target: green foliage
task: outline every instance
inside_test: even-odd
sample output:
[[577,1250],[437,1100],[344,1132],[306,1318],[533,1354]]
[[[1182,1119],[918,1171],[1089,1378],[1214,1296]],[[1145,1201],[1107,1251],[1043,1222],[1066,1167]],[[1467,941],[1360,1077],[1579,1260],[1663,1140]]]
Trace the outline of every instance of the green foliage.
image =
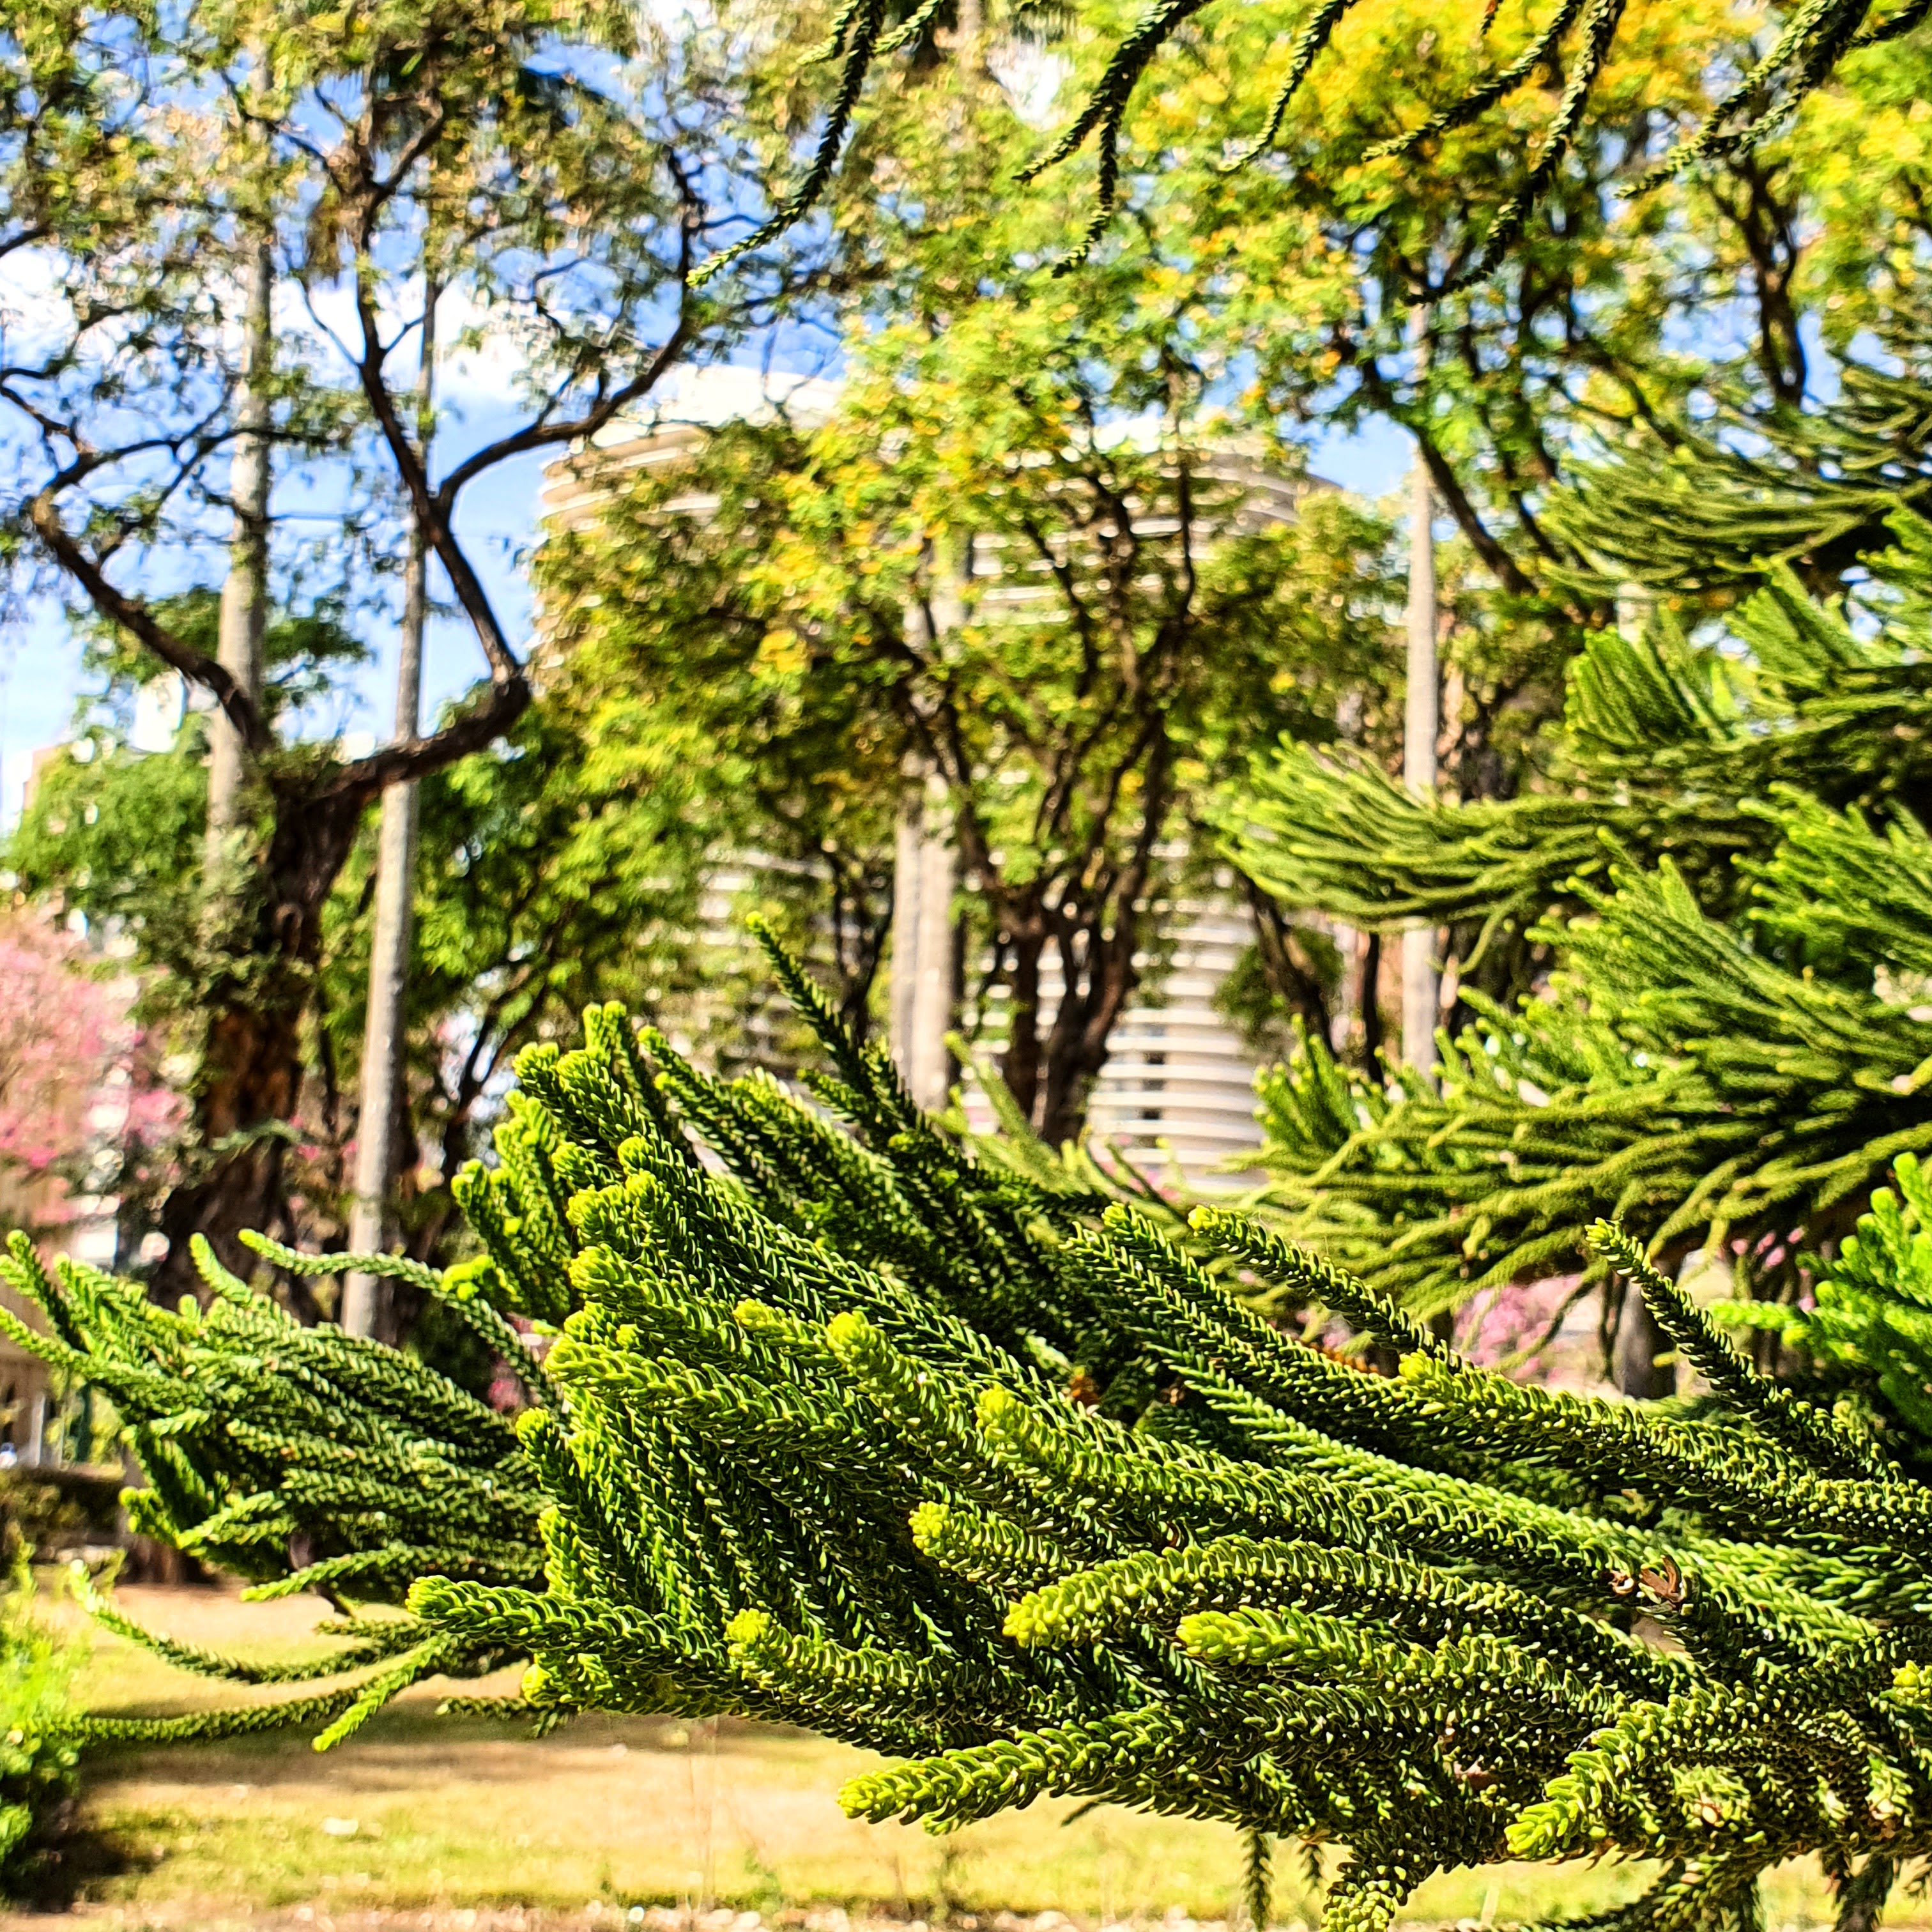
[[[605,707],[620,706],[623,694],[598,691],[586,666],[568,706],[526,713],[502,741],[421,782],[416,895],[408,998],[410,1104],[415,1141],[437,1150],[440,1174],[408,1178],[403,1222],[413,1252],[445,1252],[456,1217],[447,1186],[482,1138],[490,1098],[521,1046],[573,1028],[584,1004],[613,994],[653,1011],[686,994],[698,976],[697,908],[714,835],[699,807],[688,758],[654,766],[633,756]],[[138,1012],[170,1046],[194,1041],[217,983],[225,998],[268,986],[278,969],[212,941],[197,881],[204,856],[206,751],[204,714],[190,713],[170,750],[136,752],[127,743],[146,663],[124,638],[89,632],[84,660],[98,679],[76,710],[75,751],[46,765],[4,854],[23,892],[48,896],[130,940],[142,976]],[[364,1018],[376,840],[373,820],[364,830],[326,902],[313,980],[316,1073],[299,1125],[317,1156],[299,1173],[304,1238],[317,1245],[339,1234],[341,1138],[328,1075],[357,1065]],[[337,678],[362,647],[326,610],[276,616],[266,640],[271,711],[340,700]],[[160,605],[170,622],[212,646],[214,599],[194,592]],[[313,746],[288,752],[290,765],[320,755]]]
[[1787,1231],[1803,1227],[1816,1242],[1846,1227],[1898,1154],[1932,1144],[1932,1109],[1918,1076],[1932,1044],[1926,1021],[1898,999],[1769,958],[1701,910],[1681,879],[1667,868],[1649,877],[1622,871],[1589,914],[1546,935],[1565,950],[1546,994],[1510,1012],[1472,997],[1475,1022],[1442,1047],[1439,1092],[1399,1077],[1388,1087],[1341,1070],[1318,1041],[1261,1083],[1274,1204],[1298,1232],[1312,1231],[1380,1286],[1427,1310],[1450,1306],[1481,1288],[1567,1271],[1584,1260],[1580,1231],[1599,1212],[1613,1210],[1660,1252],[1724,1249],[1746,1280],[1786,1278],[1796,1265]]
[[[699,1166],[605,1048],[526,1064],[525,1170],[505,1181],[530,1218],[489,1217],[492,1269],[570,1313],[546,1365],[567,1406],[525,1416],[520,1432],[546,1492],[547,1591],[425,1580],[410,1606],[454,1641],[528,1648],[526,1692],[541,1707],[734,1710],[807,1725],[913,1760],[854,1780],[844,1800],[854,1814],[953,1826],[1054,1790],[1351,1846],[1328,1910],[1342,1923],[1379,1926],[1438,1864],[1624,1852],[1670,1868],[1631,1924],[1684,1924],[1743,1910],[1756,1872],[1802,1850],[1894,1859],[1922,1842],[1932,1770],[1918,1664],[1932,1660],[1918,1552],[1932,1546],[1932,1503],[1860,1427],[1766,1383],[1615,1230],[1596,1234],[1712,1384],[1703,1408],[1643,1410],[1523,1388],[1473,1368],[1368,1289],[1235,1217],[1202,1210],[1190,1251],[1135,1213],[999,1180],[931,1134],[906,1106],[885,1062],[844,1047],[819,1005],[838,1074],[818,1090],[858,1131],[856,1143],[765,1081],[717,1085],[664,1055],[658,1087],[730,1171]],[[1393,1380],[1346,1365],[1249,1312],[1208,1267],[1335,1308],[1400,1355]]]
[[1690,644],[1664,622],[1642,639],[1600,633],[1574,669],[1560,756],[1548,790],[1507,803],[1448,807],[1421,802],[1366,768],[1285,754],[1234,816],[1241,862],[1292,905],[1314,901],[1364,922],[1481,920],[1471,953],[1515,926],[1556,962],[1536,994],[1508,1005],[1465,992],[1469,1024],[1444,1043],[1438,1085],[1345,1072],[1316,1039],[1262,1083],[1274,1202],[1289,1228],[1422,1309],[1444,1308],[1481,1288],[1586,1267],[1581,1232],[1596,1215],[1612,1214],[1672,1264],[1696,1247],[1724,1252],[1748,1292],[1776,1292],[1794,1282],[1800,1238],[1820,1245],[1844,1234],[1896,1158],[1932,1144],[1924,1070],[1932,1042],[1923,1000],[1932,860],[1921,817],[1932,800],[1925,757],[1928,526],[1903,512],[1864,593],[1866,622],[1819,605],[1780,572],[1731,619],[1730,640]]
[[[654,1013],[688,1001],[704,966],[700,907],[714,834],[690,758],[656,766],[599,706],[627,710],[627,692],[596,691],[587,666],[572,682],[572,694],[527,712],[502,741],[422,783],[412,952],[406,996],[411,1145],[429,1149],[424,1170],[403,1176],[398,1213],[409,1252],[442,1259],[460,1231],[449,1187],[465,1163],[488,1144],[488,1120],[514,1056],[528,1043],[573,1031],[584,1006],[614,997]],[[320,1005],[333,1064],[346,1069],[360,1060],[376,849],[373,824],[350,860],[326,910]],[[310,1242],[319,1243],[334,1223],[334,1202],[312,1204]]]
[[[142,686],[158,674],[154,662],[123,632],[96,620],[79,627],[82,674],[89,683],[76,704],[70,755],[55,758],[38,776],[25,812],[5,843],[5,863],[29,896],[54,895],[98,926],[111,926],[133,940],[140,963],[165,968],[167,981],[146,989],[153,1018],[178,1022],[194,1012],[214,973],[233,973],[236,962],[218,956],[207,938],[199,883],[204,854],[208,753],[206,712],[188,714],[169,748],[136,750],[128,744]],[[338,694],[343,675],[367,658],[367,650],[339,612],[326,602],[272,612],[263,634],[264,712],[274,722]],[[157,616],[195,650],[214,656],[220,598],[204,587],[154,602]],[[316,762],[317,747],[292,746],[285,757],[290,772]]]
[[1292,905],[1316,905],[1366,925],[1480,920],[1492,932],[1575,902],[1575,881],[1601,879],[1618,858],[1648,868],[1667,858],[1692,880],[1703,903],[1721,910],[1736,902],[1736,860],[1766,856],[1780,840],[1772,802],[1788,790],[1836,806],[1922,813],[1932,802],[1924,724],[1932,681],[1918,650],[1932,575],[1932,526],[1903,512],[1889,519],[1890,548],[1871,560],[1880,582],[1866,592],[1875,624],[1861,626],[1810,596],[1783,569],[1729,618],[1725,637],[1691,641],[1664,610],[1640,636],[1606,628],[1594,632],[1570,668],[1563,725],[1546,784],[1520,799],[1466,806],[1422,801],[1364,760],[1290,746],[1255,772],[1252,787],[1227,813],[1232,850],[1256,881]]
[[[62,1373],[88,1381],[112,1400],[148,1480],[126,1498],[134,1526],[253,1582],[256,1594],[272,1598],[314,1589],[345,1606],[344,1616],[322,1627],[338,1644],[315,1664],[265,1668],[194,1652],[146,1635],[97,1603],[97,1615],[182,1666],[242,1684],[349,1678],[292,1701],[170,1718],[78,1720],[68,1730],[80,1743],[224,1736],[292,1723],[328,1724],[325,1742],[351,1731],[401,1688],[427,1674],[484,1675],[504,1660],[490,1646],[455,1647],[407,1618],[354,1616],[347,1600],[392,1605],[423,1570],[509,1583],[529,1582],[542,1573],[532,1478],[509,1419],[406,1354],[328,1328],[306,1328],[221,1268],[204,1242],[196,1254],[211,1298],[168,1312],[141,1289],[63,1258],[50,1272],[22,1237],[15,1236],[0,1275],[49,1319],[45,1334],[0,1308],[0,1329]],[[555,1399],[515,1332],[488,1304],[443,1288],[440,1276],[408,1262],[373,1256],[363,1262],[434,1295],[538,1402]],[[356,1257],[303,1258],[259,1241],[259,1249],[294,1274],[331,1272]]]
[[[284,723],[302,709],[331,699],[339,690],[344,674],[368,662],[370,656],[340,596],[302,596],[298,590],[293,598],[268,614],[261,641],[262,701],[265,716],[272,722]],[[170,676],[125,632],[97,615],[89,615],[80,625],[82,672],[100,680],[99,693],[82,699],[77,724],[100,724],[124,736],[131,722],[135,694],[148,679]],[[208,658],[217,656],[221,594],[204,585],[152,602],[153,614],[184,644]]]
[[[685,356],[710,360],[783,300],[790,269],[753,263],[697,298],[689,276],[710,224],[732,220],[754,195],[764,128],[746,106],[761,83],[750,43],[716,22],[648,24],[606,0],[436,0],[312,13],[279,3],[46,9],[0,3],[0,232],[22,271],[47,291],[32,358],[12,364],[0,395],[24,430],[10,446],[0,566],[23,593],[59,585],[101,618],[100,666],[122,687],[166,665],[221,706],[245,767],[222,880],[203,882],[193,851],[193,746],[172,765],[96,760],[111,797],[54,800],[25,837],[16,871],[117,917],[178,986],[192,1076],[190,1156],[157,1217],[168,1245],[155,1272],[176,1295],[192,1286],[188,1238],[205,1233],[234,1268],[244,1226],[290,1232],[303,1207],[341,1191],[340,1083],[320,1000],[329,899],[374,802],[392,784],[438,772],[494,745],[528,709],[533,687],[458,530],[461,493],[494,465],[593,437]],[[434,728],[358,757],[315,730],[314,704],[355,650],[342,634],[350,616],[393,620],[395,580],[412,548],[431,555],[431,598],[448,597],[481,646],[483,674]],[[445,355],[492,344],[514,372],[498,400],[513,416],[428,479],[435,412],[421,406],[417,362],[442,302]],[[266,688],[249,691],[209,654],[222,580],[257,620],[275,602],[304,614],[268,626]],[[236,549],[231,523],[262,446],[275,484],[263,528]],[[271,284],[260,329],[236,328],[236,290]],[[347,303],[333,320],[279,294],[297,288]],[[285,1150],[307,1144],[320,1172],[299,1172]],[[142,584],[200,586],[150,599]]]
[[33,1869],[37,1854],[36,1831],[75,1791],[80,1752],[74,1736],[70,1688],[80,1658],[72,1642],[55,1637],[32,1614],[32,1588],[23,1566],[15,1571],[0,1605],[0,1889],[12,1892]]
[[[1585,558],[1596,587],[1614,595],[1618,585],[1640,582],[1653,592],[1704,601],[1712,592],[1748,590],[1780,567],[1800,571],[1815,588],[1832,586],[1856,571],[1861,556],[1896,539],[1887,522],[1901,506],[1922,510],[1932,488],[1932,427],[1925,410],[1927,343],[1923,307],[1894,322],[1882,341],[1882,362],[1850,354],[1839,365],[1837,397],[1824,409],[1761,408],[1735,380],[1718,377],[1714,420],[1672,426],[1669,440],[1643,437],[1585,472],[1577,488],[1554,509],[1553,522]],[[1858,280],[1846,275],[1826,295],[1823,320],[1858,299]]]

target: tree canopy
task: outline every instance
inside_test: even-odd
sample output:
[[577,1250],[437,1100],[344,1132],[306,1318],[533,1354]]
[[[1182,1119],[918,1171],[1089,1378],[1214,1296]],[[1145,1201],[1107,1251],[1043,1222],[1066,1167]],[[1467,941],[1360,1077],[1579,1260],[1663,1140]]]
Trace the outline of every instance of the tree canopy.
[[[1071,1135],[1154,934],[1148,909],[1200,872],[1199,810],[1210,789],[1274,732],[1322,739],[1374,731],[1390,661],[1388,533],[1374,514],[1270,466],[1267,447],[1212,406],[1210,381],[1168,305],[1122,304],[1069,283],[1053,299],[970,307],[937,342],[916,326],[881,332],[867,344],[828,421],[734,428],[670,472],[604,472],[611,500],[550,536],[542,565],[547,607],[556,610],[560,703],[579,675],[633,694],[619,733],[662,765],[686,748],[740,802],[737,834],[782,858],[877,870],[910,776],[937,775],[961,866],[974,952],[988,949],[990,975],[969,966],[969,997],[1000,1051],[1005,1084],[1051,1143]],[[1048,1024],[1040,982],[1050,960],[1066,989]]]
[[[284,1159],[311,1073],[306,1050],[328,898],[371,802],[388,782],[442,770],[512,728],[531,698],[527,667],[457,525],[466,491],[496,466],[592,434],[687,357],[704,360],[771,312],[785,278],[752,261],[700,296],[692,280],[698,260],[746,224],[760,160],[744,104],[758,83],[719,33],[644,29],[623,8],[451,3],[298,16],[284,8],[10,8],[0,16],[0,238],[17,292],[0,362],[0,402],[11,415],[4,526],[14,584],[88,607],[140,651],[212,698],[244,764],[237,878],[206,880],[196,959],[182,973],[191,914],[177,896],[181,1024],[198,1028],[191,1159],[162,1209],[166,1276],[189,1286],[188,1237],[207,1232],[239,1263],[241,1227],[289,1226]],[[392,580],[413,529],[481,653],[484,675],[433,730],[350,758],[211,646],[206,618],[223,576],[260,627],[272,604],[297,625],[322,617],[365,634],[391,616]],[[430,466],[415,404],[414,345],[434,308],[459,349],[513,363],[495,418]],[[336,541],[313,543],[296,497],[328,505]]]

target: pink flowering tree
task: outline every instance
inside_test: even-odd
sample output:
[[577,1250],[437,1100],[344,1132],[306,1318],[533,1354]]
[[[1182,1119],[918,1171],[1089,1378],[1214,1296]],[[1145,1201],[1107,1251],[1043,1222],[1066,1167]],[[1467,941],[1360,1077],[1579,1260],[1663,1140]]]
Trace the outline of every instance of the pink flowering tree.
[[154,1043],[131,1016],[134,988],[129,974],[116,974],[82,939],[30,910],[0,915],[0,1166],[10,1216],[48,1228],[73,1220],[80,1196],[140,1198],[163,1181],[181,1114],[180,1101],[164,1078]]

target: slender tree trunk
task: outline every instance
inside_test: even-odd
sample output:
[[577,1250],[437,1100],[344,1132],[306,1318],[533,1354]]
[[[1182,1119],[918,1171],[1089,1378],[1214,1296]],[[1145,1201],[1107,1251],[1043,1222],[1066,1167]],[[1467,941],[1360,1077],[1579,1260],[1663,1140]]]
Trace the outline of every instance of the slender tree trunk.
[[1330,1006],[1330,990],[1317,972],[1296,956],[1296,928],[1275,900],[1245,874],[1237,874],[1254,924],[1258,957],[1269,990],[1288,1004],[1315,1037],[1331,1044],[1335,1019]]
[[[920,1106],[932,1112],[946,1106],[956,1072],[947,1040],[956,1016],[959,963],[954,956],[957,937],[952,908],[959,876],[950,789],[945,776],[925,758],[909,759],[896,856],[893,988],[894,1054],[911,1095]],[[934,556],[925,597],[908,610],[908,626],[923,634],[925,647],[935,656],[963,619],[965,582],[972,572],[972,545],[968,542],[961,577],[940,557]],[[962,14],[961,58],[976,59],[976,39],[968,41]]]
[[[394,1126],[404,1072],[406,998],[411,951],[418,799],[414,781],[388,786],[382,794],[367,1014],[363,1046],[356,1159],[348,1244],[354,1253],[379,1252],[386,1240],[390,1197],[394,1180]],[[419,736],[422,656],[428,599],[427,543],[421,524],[412,518],[406,566],[393,736],[406,742]],[[427,470],[433,422],[436,286],[426,288],[418,390],[417,442]],[[376,1334],[385,1314],[383,1282],[358,1271],[346,1280],[340,1320],[347,1333],[363,1336]]]
[[[268,510],[271,484],[267,383],[272,353],[272,265],[268,244],[262,241],[250,253],[245,274],[243,373],[230,476],[233,518],[230,568],[219,608],[218,661],[257,704],[262,692],[262,652],[267,617],[268,543]],[[218,921],[236,900],[246,860],[244,793],[248,778],[246,748],[240,734],[218,706],[209,714],[210,748],[204,877],[212,917]]]
[[1112,1030],[1141,982],[1136,962],[1142,910],[1137,895],[1131,903],[1115,907],[1116,928],[1109,934],[1100,923],[1105,907],[1096,908],[1093,920],[1062,933],[1058,941],[1064,991],[1045,1045],[1039,1110],[1040,1135],[1049,1144],[1058,1147],[1081,1136],[1092,1090],[1109,1059]]
[[956,855],[944,825],[946,790],[942,779],[929,782],[926,835],[921,847],[917,978],[913,1012],[913,1052],[909,1064],[913,1092],[920,1106],[935,1111],[946,1106],[954,1077],[954,1064],[948,1040],[955,1019],[955,989],[958,976],[953,953],[958,932],[952,909],[958,880]]
[[[1437,653],[1438,602],[1432,532],[1434,502],[1429,471],[1418,449],[1411,476],[1404,778],[1409,788],[1424,795],[1433,794],[1436,778],[1436,745],[1439,728]],[[1408,928],[1402,934],[1402,1051],[1406,1064],[1432,1082],[1436,1067],[1436,1031],[1439,1016],[1436,932],[1431,926]],[[1426,386],[1429,355],[1426,310],[1418,308],[1413,314],[1411,329],[1419,383]]]
[[928,772],[915,776],[908,788],[900,825],[896,859],[893,981],[894,1053],[909,1090],[920,1107],[934,1112],[946,1106],[954,1073],[947,1036],[953,1024],[956,931],[952,907],[956,887],[956,859],[946,824],[947,789],[942,778]]
[[920,913],[920,862],[926,814],[922,766],[910,755],[906,762],[896,829],[893,883],[890,1038],[894,1060],[910,1086],[914,1039]]
[[[164,1300],[173,1300],[200,1288],[190,1252],[194,1236],[206,1237],[224,1265],[246,1275],[256,1263],[237,1238],[244,1228],[274,1228],[280,1203],[282,1157],[300,1094],[299,1000],[291,1000],[283,970],[288,931],[277,925],[268,971],[240,975],[218,970],[226,960],[240,964],[252,952],[251,935],[236,926],[267,917],[273,884],[260,903],[245,891],[259,828],[248,822],[248,748],[219,706],[209,713],[210,749],[203,866],[203,927],[218,965],[211,986],[194,1106],[195,1136],[206,1160],[163,1202],[158,1225],[169,1245],[154,1284]],[[233,512],[230,562],[219,610],[217,656],[238,686],[260,705],[268,598],[268,507],[272,481],[267,386],[272,358],[272,261],[266,238],[250,251],[244,272],[243,363],[229,480]]]
[[1010,994],[1007,1041],[1000,1062],[1000,1073],[1022,1114],[1030,1121],[1034,1118],[1039,1094],[1041,1066],[1040,1010],[1041,962],[1046,938],[1036,917],[1029,921],[1027,932],[1010,936],[1011,961],[1006,978]]
[[1382,935],[1378,932],[1369,932],[1362,936],[1358,1000],[1362,1027],[1362,1066],[1373,1072],[1384,1042],[1381,1002]]

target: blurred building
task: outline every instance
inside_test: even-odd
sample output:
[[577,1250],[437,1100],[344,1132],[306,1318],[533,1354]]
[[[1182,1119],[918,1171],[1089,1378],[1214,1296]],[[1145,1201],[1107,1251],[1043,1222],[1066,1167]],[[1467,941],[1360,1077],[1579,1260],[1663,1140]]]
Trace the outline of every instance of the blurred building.
[[[1258,1146],[1254,1087],[1257,1056],[1216,1006],[1216,995],[1255,938],[1252,916],[1224,878],[1220,891],[1202,898],[1155,904],[1148,922],[1160,934],[1164,957],[1116,1022],[1110,1036],[1108,1059],[1088,1099],[1088,1132],[1103,1147],[1118,1149],[1153,1181],[1176,1169],[1190,1190],[1239,1189],[1258,1178],[1243,1170],[1243,1158]],[[1004,1032],[998,1010],[1005,989],[996,987],[978,1029],[986,1052],[996,1051]],[[1050,951],[1042,966],[1042,1011],[1048,1025],[1061,988]],[[968,1092],[968,1115],[976,1126],[991,1127],[992,1109],[978,1094]]]
[[[1090,1097],[1089,1131],[1156,1178],[1172,1168],[1193,1188],[1240,1186],[1241,1156],[1258,1146],[1253,1087],[1256,1057],[1216,1006],[1216,994],[1255,938],[1252,916],[1225,877],[1206,897],[1154,907],[1158,946],[1145,962],[1150,977],[1114,1027],[1108,1064]],[[675,470],[711,431],[729,422],[787,418],[809,428],[830,416],[840,391],[836,381],[747,369],[719,368],[682,371],[662,400],[607,427],[591,444],[548,467],[541,500],[546,524],[578,528],[595,520],[601,501],[632,476]],[[955,870],[946,835],[944,787],[909,772],[896,858],[889,988],[893,1054],[922,1105],[943,1106],[956,1072],[944,1040],[956,1018]],[[1208,473],[1234,488],[1222,527],[1247,530],[1292,519],[1310,484],[1267,469],[1252,448],[1233,442]],[[766,862],[740,854],[710,895],[708,921],[728,922],[730,904]],[[997,1054],[1004,1038],[1004,988],[993,988],[984,1011],[968,1016],[981,1056]],[[1060,989],[1051,948],[1042,964],[1041,1030],[1050,1027]],[[1017,608],[1048,592],[1009,586],[982,598],[982,609]],[[717,500],[695,488],[670,507],[700,518],[715,512]],[[977,1126],[991,1126],[991,1108],[969,1087],[968,1114]],[[1156,538],[1174,530],[1150,520],[1144,533]],[[1151,433],[1131,423],[1119,432],[1130,439]]]

